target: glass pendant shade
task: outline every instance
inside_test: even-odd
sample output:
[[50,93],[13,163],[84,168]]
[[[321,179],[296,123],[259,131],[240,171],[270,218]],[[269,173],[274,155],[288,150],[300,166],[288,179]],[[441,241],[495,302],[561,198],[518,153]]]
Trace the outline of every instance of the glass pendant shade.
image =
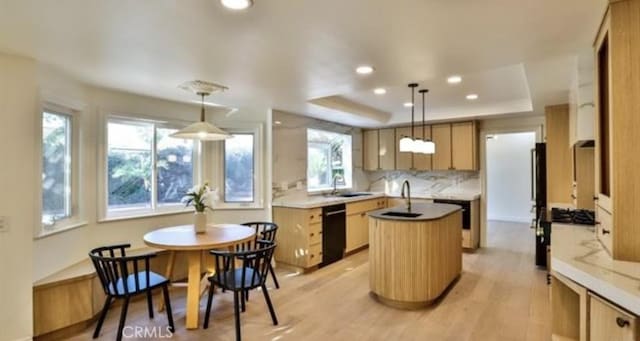
[[418,138],[414,140],[413,145],[413,153],[419,153],[417,154],[423,153],[424,147],[424,141],[421,139]]
[[399,140],[399,151],[402,152],[413,152],[414,144],[414,140],[407,136],[404,137]]
[[435,154],[435,144],[433,141],[429,140],[425,141],[423,141],[423,143],[422,152],[425,154]]
[[207,122],[197,122],[186,127],[170,135],[172,138],[190,139],[206,141],[211,141],[222,140],[232,137],[228,133]]

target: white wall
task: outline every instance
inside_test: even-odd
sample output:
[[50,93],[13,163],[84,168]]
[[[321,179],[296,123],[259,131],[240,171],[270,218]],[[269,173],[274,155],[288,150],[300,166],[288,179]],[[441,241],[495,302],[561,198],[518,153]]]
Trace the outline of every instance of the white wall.
[[525,132],[523,133],[497,134],[497,138],[486,140],[487,172],[487,215],[489,220],[498,220],[522,222],[529,222],[531,218],[530,210],[531,206],[531,149],[535,147],[535,132]]
[[29,339],[32,334],[32,260],[33,256],[32,229],[37,220],[33,204],[36,200],[36,185],[37,175],[34,157],[37,131],[36,127],[37,95],[36,64],[28,59],[0,54],[0,154],[2,158],[0,169],[0,216],[6,217],[9,224],[9,231],[0,232],[0,340]]

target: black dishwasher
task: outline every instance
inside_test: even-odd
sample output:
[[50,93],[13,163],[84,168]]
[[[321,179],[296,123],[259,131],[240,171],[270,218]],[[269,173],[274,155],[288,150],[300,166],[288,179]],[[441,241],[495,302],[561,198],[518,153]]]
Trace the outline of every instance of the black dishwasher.
[[463,221],[462,229],[469,230],[471,227],[471,208],[470,210],[471,202],[469,201],[458,200],[442,199],[434,199],[434,203],[438,203],[449,204],[457,205],[462,207],[462,211]]
[[338,204],[340,205],[335,205],[323,207],[323,214],[322,225],[323,231],[322,235],[323,247],[323,260],[319,267],[326,266],[343,258],[346,246],[346,209],[345,204]]

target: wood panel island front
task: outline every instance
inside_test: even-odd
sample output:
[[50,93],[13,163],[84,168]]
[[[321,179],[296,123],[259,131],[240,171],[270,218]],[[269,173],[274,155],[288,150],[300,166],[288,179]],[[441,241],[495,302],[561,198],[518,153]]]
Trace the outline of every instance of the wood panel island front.
[[462,248],[461,244],[462,210],[458,205],[426,203],[412,205],[410,210],[403,206],[379,210],[369,213],[369,237],[370,285],[371,295],[382,304],[401,309],[418,309],[430,305],[443,294],[452,283],[460,276],[462,269]]

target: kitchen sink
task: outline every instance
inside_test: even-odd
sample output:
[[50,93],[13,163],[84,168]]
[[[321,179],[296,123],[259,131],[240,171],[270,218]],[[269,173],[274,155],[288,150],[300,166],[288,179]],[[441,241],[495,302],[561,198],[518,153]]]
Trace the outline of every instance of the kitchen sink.
[[386,216],[399,217],[410,218],[414,218],[418,217],[422,215],[421,213],[416,213],[400,211],[391,211],[383,213],[380,215]]
[[352,197],[356,197],[363,196],[372,195],[372,193],[364,192],[351,192],[347,193],[343,193],[336,195],[340,197],[345,197],[347,198]]

